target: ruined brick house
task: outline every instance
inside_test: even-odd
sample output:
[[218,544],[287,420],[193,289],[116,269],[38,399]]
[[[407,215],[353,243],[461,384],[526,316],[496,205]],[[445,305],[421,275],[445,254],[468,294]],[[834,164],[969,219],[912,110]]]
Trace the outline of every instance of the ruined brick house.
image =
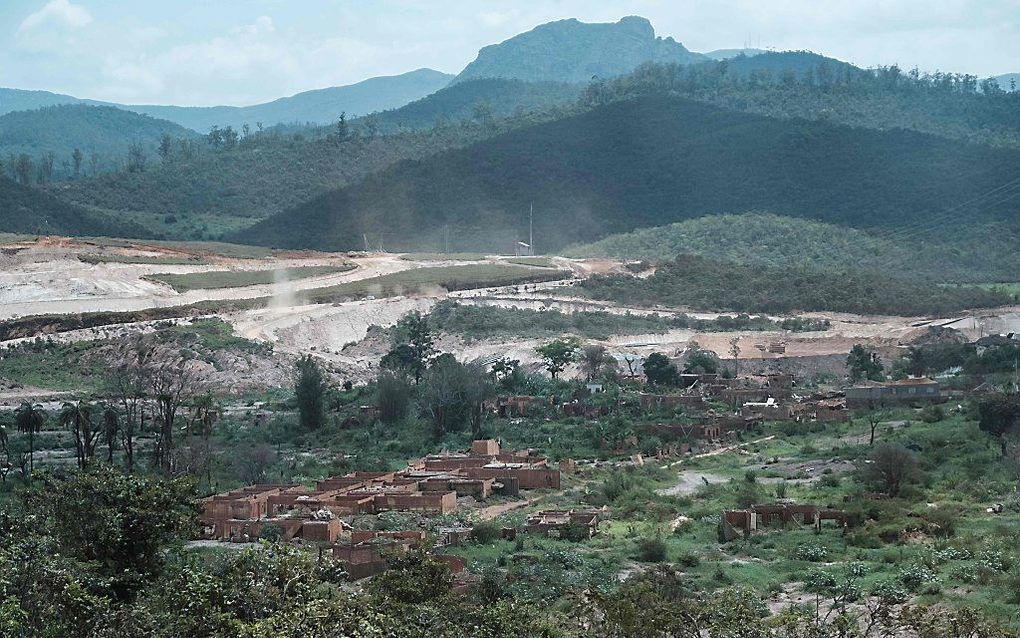
[[779,526],[784,527],[791,524],[812,526],[817,530],[821,530],[824,521],[831,521],[841,528],[845,525],[846,513],[842,510],[827,508],[821,508],[815,505],[780,504],[768,505],[762,504],[739,510],[723,510],[721,517],[722,535],[727,542],[742,535],[746,537],[765,528]]
[[581,537],[590,538],[596,534],[602,510],[547,510],[538,512],[528,517],[525,530],[528,534],[553,537],[559,537],[569,528],[577,529]]
[[530,451],[503,453],[495,440],[474,441],[470,452],[426,457],[413,462],[400,472],[355,472],[322,480],[314,488],[298,485],[255,485],[202,499],[202,519],[205,538],[250,542],[256,541],[266,525],[272,524],[282,529],[285,540],[335,542],[341,530],[336,523],[322,522],[344,516],[392,511],[406,511],[432,515],[449,514],[457,508],[457,497],[470,496],[479,500],[485,500],[498,489],[513,495],[521,489],[558,488],[560,484],[560,471],[549,466],[546,460]]

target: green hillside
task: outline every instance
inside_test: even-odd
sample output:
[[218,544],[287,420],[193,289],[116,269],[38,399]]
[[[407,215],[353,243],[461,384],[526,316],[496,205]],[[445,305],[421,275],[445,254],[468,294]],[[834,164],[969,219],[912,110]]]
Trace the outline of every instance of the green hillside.
[[[816,122],[768,118],[736,112],[676,97],[648,96],[611,103],[582,114],[521,129],[422,161],[401,163],[348,188],[336,190],[236,234],[233,240],[274,246],[348,249],[360,247],[363,234],[383,238],[388,249],[435,250],[443,245],[449,224],[451,251],[500,250],[527,236],[528,202],[535,202],[534,230],[539,252],[552,252],[574,243],[595,240],[610,234],[727,211],[766,210],[854,227],[902,228],[909,224],[934,223],[932,215],[1020,178],[1020,151],[988,148],[902,130],[876,131]],[[986,221],[1015,219],[1015,206],[994,197],[985,204],[958,210],[954,220]]]
[[960,224],[940,237],[919,229],[908,237],[897,235],[895,240],[885,239],[882,234],[808,220],[763,213],[710,215],[670,225],[639,229],[630,233],[609,236],[595,243],[575,247],[566,252],[571,256],[650,260],[671,260],[680,254],[694,254],[745,264],[806,267],[840,268],[852,265],[863,270],[895,272],[900,276],[939,281],[1008,281],[1020,271],[1020,255],[1016,250],[1020,237],[1016,228],[1006,224],[973,225]]
[[146,235],[145,231],[128,223],[103,216],[66,203],[34,188],[23,186],[0,175],[0,233],[45,234],[81,236],[113,236],[125,234],[141,237]]
[[396,109],[377,113],[359,120],[354,124],[365,127],[377,127],[382,131],[398,131],[405,128],[412,129],[426,128],[466,120],[484,121],[490,118],[506,117],[518,113],[542,110],[557,105],[574,105],[583,87],[579,85],[554,82],[528,82],[510,79],[479,79],[455,83],[426,97]]
[[906,129],[967,141],[1020,148],[1020,92],[984,91],[976,76],[962,74],[906,72],[895,66],[864,70],[844,62],[806,51],[766,53],[692,65],[644,65],[628,75],[591,83],[585,91],[585,103],[599,104],[646,95],[668,94],[698,100],[741,111],[774,117],[808,119],[881,130]]
[[586,296],[634,305],[684,307],[700,310],[782,313],[798,311],[827,311],[908,316],[942,314],[969,308],[991,307],[1016,302],[1015,298],[1001,292],[975,287],[944,287],[931,284],[913,283],[878,273],[869,273],[853,268],[827,269],[737,264],[690,255],[683,255],[661,266],[650,277],[640,278],[626,275],[596,276],[576,284]]
[[[81,151],[78,175],[119,170],[127,165],[129,148],[133,145],[141,146],[145,167],[135,165],[136,169],[150,168],[161,161],[156,151],[163,135],[181,139],[198,138],[197,134],[174,123],[111,107],[76,104],[53,106],[34,110],[12,112],[0,117],[0,158],[4,159],[8,176],[19,179],[16,156],[27,153],[34,167],[28,175],[32,183],[76,176],[73,155],[76,148]],[[48,161],[51,168],[43,168]]]

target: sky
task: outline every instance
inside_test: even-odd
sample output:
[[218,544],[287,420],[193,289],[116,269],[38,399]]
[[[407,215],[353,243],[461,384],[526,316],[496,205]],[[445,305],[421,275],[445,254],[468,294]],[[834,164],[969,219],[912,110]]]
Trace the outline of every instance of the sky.
[[47,90],[87,98],[133,104],[249,105],[310,89],[349,84],[377,75],[391,75],[426,67],[455,74],[475,57],[479,49],[548,21],[573,17],[586,22],[615,21],[628,14],[648,17],[660,36],[671,36],[693,51],[751,46],[781,50],[810,50],[865,66],[898,63],[901,67],[969,73],[982,77],[1020,71],[1020,0],[315,0],[0,0],[0,87]]

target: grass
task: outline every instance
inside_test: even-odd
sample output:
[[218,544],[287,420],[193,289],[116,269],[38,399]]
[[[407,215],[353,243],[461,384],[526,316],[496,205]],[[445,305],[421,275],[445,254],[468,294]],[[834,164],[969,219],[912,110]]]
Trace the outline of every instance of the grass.
[[128,264],[159,265],[205,265],[207,261],[197,256],[153,255],[128,255],[93,253],[78,256],[79,261],[89,264],[113,263]]
[[551,258],[545,257],[515,257],[511,258],[507,258],[505,261],[509,263],[536,267],[549,268],[555,268],[556,265]]
[[471,253],[467,252],[461,253],[440,253],[419,252],[415,253],[408,253],[401,256],[401,259],[412,261],[479,261],[488,257],[483,253]]
[[571,276],[567,271],[550,271],[518,266],[504,266],[493,264],[475,264],[457,266],[423,267],[322,288],[303,291],[302,295],[308,303],[330,303],[346,299],[356,298],[396,296],[440,289],[447,291],[516,285],[562,279]]
[[187,252],[193,252],[202,255],[210,255],[243,259],[262,259],[270,257],[280,251],[264,247],[214,241],[158,240],[140,240],[104,237],[83,238],[83,241],[100,246],[138,248],[149,246],[160,247]]
[[288,281],[349,271],[356,267],[352,263],[341,266],[307,266],[287,268],[279,270],[256,270],[212,271],[182,274],[169,274],[165,273],[148,275],[143,279],[168,285],[178,292],[186,292],[190,290],[229,288],[271,284],[277,281],[278,273],[282,273],[284,280]]

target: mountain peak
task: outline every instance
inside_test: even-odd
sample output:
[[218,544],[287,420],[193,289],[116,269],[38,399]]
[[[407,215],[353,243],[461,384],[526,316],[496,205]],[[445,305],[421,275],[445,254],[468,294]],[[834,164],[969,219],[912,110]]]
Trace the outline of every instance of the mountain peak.
[[627,16],[614,23],[585,23],[573,18],[547,23],[497,44],[481,48],[477,58],[462,71],[455,81],[484,78],[495,78],[576,83],[588,82],[594,75],[603,78],[626,74],[644,62],[675,63],[685,64],[705,60],[703,56],[689,51],[671,37],[657,38],[650,20],[639,16]]

